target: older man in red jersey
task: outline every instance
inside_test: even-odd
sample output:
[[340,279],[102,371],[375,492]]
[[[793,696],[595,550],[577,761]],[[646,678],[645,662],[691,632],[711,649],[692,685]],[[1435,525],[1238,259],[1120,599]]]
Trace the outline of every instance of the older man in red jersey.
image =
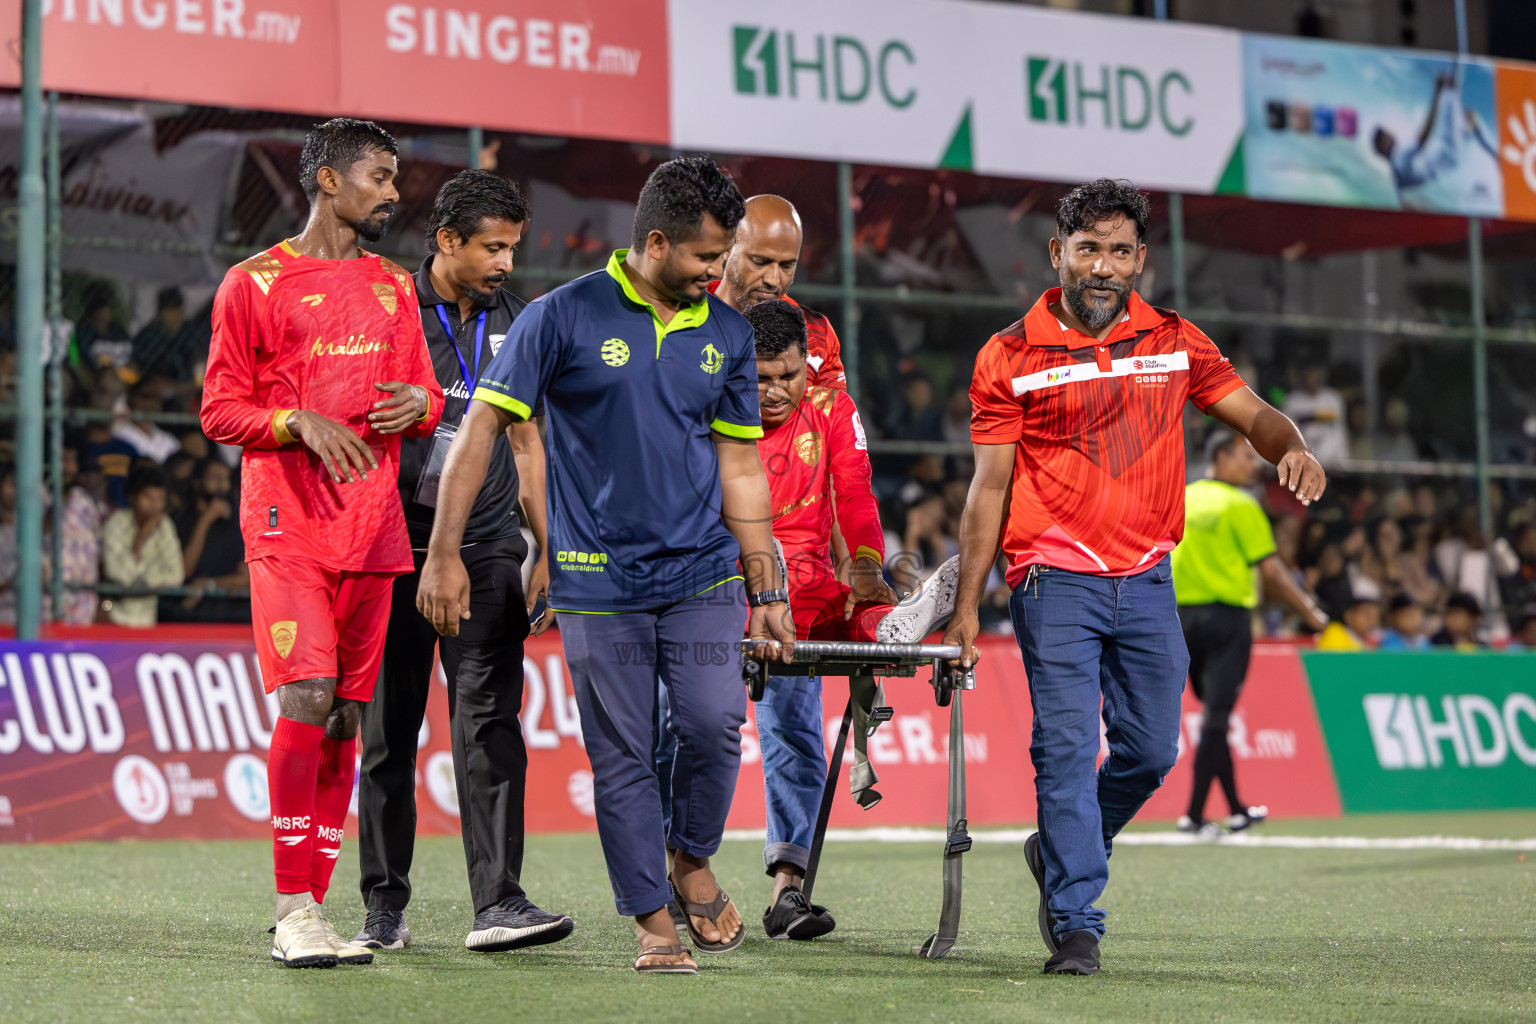
[[357,245],[380,238],[396,201],[397,147],[391,135],[370,122],[339,118],[318,126],[307,135],[300,158],[301,183],[312,205],[304,231],[231,269],[216,295],[202,410],[203,429],[212,440],[244,446],[240,521],[250,568],[253,627],[264,686],[278,695],[281,716],[273,730],[268,761],[277,899],[273,959],[294,968],[371,962],[373,953],[344,939],[320,912],[339,850],[351,796],[361,704],[370,700],[381,660],[394,577],[414,569],[397,483],[400,434],[432,435],[445,402],[428,355],[411,274]]

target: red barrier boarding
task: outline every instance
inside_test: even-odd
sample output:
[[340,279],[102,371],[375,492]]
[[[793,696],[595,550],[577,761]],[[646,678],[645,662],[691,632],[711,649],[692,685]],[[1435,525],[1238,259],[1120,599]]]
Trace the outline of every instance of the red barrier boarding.
[[[239,627],[134,633],[92,628],[38,643],[0,642],[0,843],[125,838],[255,838],[268,835],[264,757],[277,707],[262,691],[249,634]],[[1338,816],[1339,798],[1300,658],[1290,645],[1258,644],[1231,735],[1243,791],[1278,816]],[[965,742],[971,824],[1012,825],[1034,819],[1027,681],[1016,644],[1006,638],[983,639],[975,691],[967,692]],[[581,744],[579,719],[557,634],[530,640],[525,657],[524,734],[530,757],[527,824],[530,833],[593,830],[591,770]],[[869,753],[886,799],[867,813],[840,796],[832,814],[833,827],[943,826],[946,802],[946,711],[936,707],[924,671],[917,678],[890,680],[886,693],[896,715],[870,738]],[[439,669],[428,706],[418,761],[418,828],[424,834],[454,834],[458,827],[444,686]],[[1198,734],[1198,706],[1186,695],[1179,763],[1140,817],[1168,821],[1180,814],[1188,795],[1190,751]],[[740,779],[729,823],[734,829],[763,827],[763,787],[755,720],[748,714]],[[847,693],[845,679],[824,680],[824,711],[833,737]]]

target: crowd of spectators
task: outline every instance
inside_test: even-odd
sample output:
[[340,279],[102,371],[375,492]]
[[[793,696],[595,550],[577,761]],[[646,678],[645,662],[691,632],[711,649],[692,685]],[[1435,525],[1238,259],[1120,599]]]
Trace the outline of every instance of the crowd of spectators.
[[[1400,397],[1386,400],[1377,429],[1360,418],[1358,397],[1329,385],[1326,367],[1304,364],[1284,374],[1285,385],[1264,390],[1296,422],[1330,471],[1330,488],[1322,502],[1305,508],[1280,487],[1272,472],[1254,487],[1273,524],[1278,552],[1298,584],[1314,595],[1334,624],[1315,640],[1326,649],[1536,648],[1536,494],[1516,492],[1495,481],[1488,492],[1495,528],[1492,538],[1482,532],[1476,490],[1459,478],[1412,478],[1377,467],[1367,474],[1352,472],[1349,460],[1412,461],[1425,457],[1409,435],[1409,407]],[[864,401],[879,411],[864,418],[874,438],[875,486],[886,524],[891,573],[899,584],[931,570],[955,552],[971,464],[967,456],[969,404],[964,373],[955,373],[946,396],[923,369],[913,368]],[[1277,603],[1265,603],[1259,611],[1256,636],[1304,637],[1307,627]],[[1010,632],[1006,588],[1000,573],[993,573],[982,609],[983,626],[995,632]],[[1210,422],[1192,410],[1186,422],[1189,479],[1205,475],[1200,443]],[[950,442],[949,454],[914,454],[913,446],[883,445],[882,441]],[[1246,380],[1261,380],[1264,375],[1235,358]]]
[[[44,617],[71,625],[102,623],[144,628],[165,621],[249,621],[248,576],[237,518],[239,450],[209,442],[196,423],[211,326],[209,308],[189,315],[181,290],[170,286],[157,294],[155,314],[133,334],[123,325],[115,292],[103,284],[87,291],[64,358],[65,406],[73,412],[66,431],[61,468],[63,503],[56,511],[50,493],[44,493],[43,579],[52,581],[56,530],[65,591],[60,609],[45,592]],[[0,624],[15,623],[14,582],[17,568],[16,483],[13,466],[0,463]]]

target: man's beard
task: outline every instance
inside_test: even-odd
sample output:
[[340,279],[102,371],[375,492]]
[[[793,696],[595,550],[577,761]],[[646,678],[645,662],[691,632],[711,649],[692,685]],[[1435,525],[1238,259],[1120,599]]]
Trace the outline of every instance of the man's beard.
[[477,308],[489,306],[494,302],[496,294],[506,279],[506,275],[500,275],[480,280],[474,283],[460,282],[460,287],[464,295],[470,299],[472,305]]
[[728,262],[724,269],[723,275],[730,290],[742,304],[742,311],[765,300],[753,300],[751,287],[735,266]]
[[[1119,319],[1125,311],[1134,284],[1129,285],[1090,277],[1084,280],[1069,284],[1063,283],[1062,289],[1063,299],[1068,307],[1086,326],[1095,331],[1100,330]],[[1106,305],[1099,305],[1089,300],[1085,293],[1089,286],[1112,290],[1115,294],[1114,300]]]
[[[385,233],[390,219],[395,209],[393,204],[382,204],[374,209],[368,218],[350,224],[360,238],[370,243],[379,241]],[[382,212],[384,216],[376,221],[375,216]]]

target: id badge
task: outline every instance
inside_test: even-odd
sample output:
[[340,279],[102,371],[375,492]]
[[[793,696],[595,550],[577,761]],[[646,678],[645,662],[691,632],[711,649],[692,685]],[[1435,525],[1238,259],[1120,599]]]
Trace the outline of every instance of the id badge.
[[426,464],[419,478],[414,497],[415,503],[435,509],[442,474],[449,448],[456,434],[456,426],[444,423],[436,428],[432,437],[432,447]]

